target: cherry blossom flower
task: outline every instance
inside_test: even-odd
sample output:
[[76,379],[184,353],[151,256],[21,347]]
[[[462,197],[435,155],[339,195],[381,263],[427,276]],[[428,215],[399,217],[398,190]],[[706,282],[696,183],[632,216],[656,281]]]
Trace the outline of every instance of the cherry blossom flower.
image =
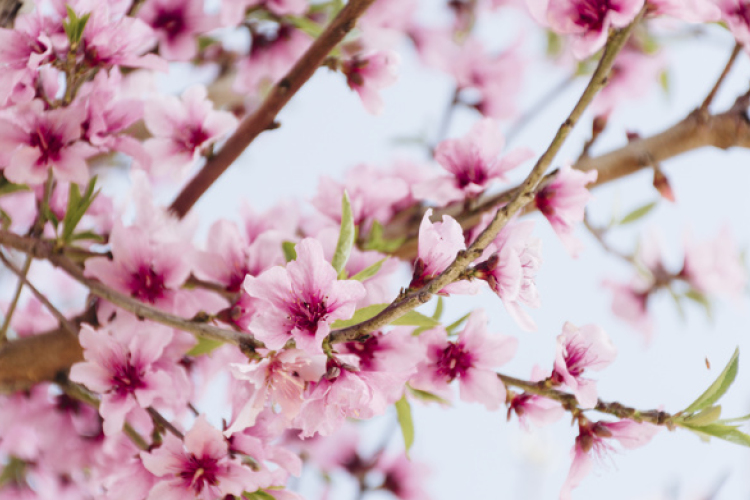
[[548,24],[553,31],[561,34],[572,35],[572,51],[576,58],[584,59],[590,56],[603,47],[606,41],[610,27],[621,28],[631,23],[644,5],[644,0],[528,0],[533,15],[544,24]]
[[84,109],[79,106],[73,106],[45,111],[42,101],[34,100],[28,103],[18,106],[9,117],[0,118],[0,147],[4,149],[0,154],[0,162],[6,154],[8,161],[4,170],[5,176],[14,183],[37,185],[45,182],[50,168],[56,179],[85,185],[89,179],[89,172],[86,159],[97,152],[95,148],[81,141],[81,126],[85,117]]
[[365,12],[358,22],[358,26],[362,31],[365,47],[395,47],[412,24],[412,20],[417,9],[418,0],[378,0]]
[[598,114],[608,115],[626,100],[635,100],[645,97],[658,81],[659,75],[665,70],[666,62],[661,52],[654,54],[648,54],[627,45],[618,55],[608,77],[608,83],[599,93],[592,104],[592,109]]
[[306,382],[317,382],[326,371],[326,359],[324,355],[309,355],[304,351],[297,349],[289,349],[276,353],[270,353],[268,357],[254,364],[240,364],[234,363],[230,365],[232,374],[236,379],[247,381],[253,386],[252,394],[238,413],[232,425],[227,429],[226,434],[230,435],[253,425],[257,416],[265,406],[267,400],[279,406],[284,416],[290,421],[297,416],[303,403],[303,393],[306,387]]
[[149,0],[138,10],[138,17],[147,24],[155,31],[159,41],[159,54],[167,60],[178,61],[188,61],[196,55],[197,47],[197,34],[203,33],[218,27],[217,19],[213,16],[204,13],[204,2],[200,0]]
[[280,349],[292,337],[299,347],[314,355],[321,352],[322,341],[330,332],[330,326],[335,320],[351,318],[356,302],[365,296],[365,289],[360,282],[352,280],[337,280],[336,270],[324,259],[321,243],[311,238],[305,238],[296,247],[297,259],[284,268],[277,266],[265,271],[259,277],[248,276],[244,283],[244,289],[252,297],[263,300],[267,304],[251,322],[250,327],[257,339],[263,341],[269,349]]
[[634,329],[642,334],[647,345],[653,336],[654,328],[654,322],[648,311],[648,299],[650,295],[650,287],[641,279],[637,278],[626,284],[609,281],[605,281],[603,285],[613,291],[612,304],[612,311],[614,315],[626,322]]
[[257,487],[251,470],[241,464],[238,458],[233,458],[229,455],[228,446],[220,431],[212,426],[206,420],[202,414],[196,420],[190,431],[185,435],[184,443],[170,433],[165,434],[162,446],[148,453],[142,451],[141,458],[146,469],[156,476],[161,478],[151,490],[147,500],[188,498],[194,498],[204,500],[214,500],[229,495],[242,496],[243,491],[255,491]]
[[[442,222],[431,223],[432,209],[427,209],[420,225],[419,234],[418,259],[415,264],[414,273],[409,288],[417,288],[421,287],[444,271],[455,259],[458,253],[466,249],[463,231],[459,223],[449,215],[443,215]],[[479,292],[478,282],[462,280],[450,284],[440,290],[441,294],[474,294]]]
[[403,453],[393,456],[381,455],[376,465],[374,470],[381,472],[384,476],[383,483],[380,488],[390,492],[397,498],[401,500],[428,500],[431,498],[424,488],[427,483],[426,477],[429,475],[429,469],[422,463],[411,460]]
[[721,10],[722,18],[727,24],[731,32],[739,43],[743,44],[747,48],[750,43],[750,3],[746,0],[717,0],[716,3]]
[[724,295],[730,298],[739,299],[744,293],[748,280],[747,271],[743,264],[738,247],[728,227],[723,227],[715,239],[694,244],[689,235],[685,244],[685,250],[684,267],[680,274],[689,282],[691,286],[701,293],[710,294]]
[[417,338],[412,335],[412,328],[404,327],[397,327],[386,334],[381,331],[372,332],[366,340],[362,341],[344,343],[339,348],[341,353],[356,355],[359,359],[359,366],[361,370],[368,371],[395,372],[407,372],[411,374],[415,371],[417,362],[424,356],[424,348]]
[[301,437],[308,437],[317,433],[323,436],[329,435],[341,427],[346,418],[368,419],[384,413],[388,407],[400,398],[403,392],[405,380],[402,374],[394,374],[383,372],[359,371],[355,365],[357,358],[349,355],[328,358],[326,374],[309,393],[303,406],[293,425],[301,429]]
[[376,115],[382,113],[384,106],[378,91],[395,83],[397,76],[397,67],[400,62],[400,56],[394,51],[371,51],[355,55],[341,62],[341,71],[346,76],[348,86],[358,93],[366,110],[370,113]]
[[618,352],[607,335],[602,329],[595,325],[584,325],[580,329],[567,321],[563,327],[563,331],[557,338],[557,346],[553,373],[552,375],[553,381],[567,385],[573,392],[582,408],[592,408],[596,405],[598,397],[595,381],[582,377],[583,373],[587,369],[599,371],[610,365]]
[[227,26],[235,26],[242,23],[245,18],[246,10],[251,7],[261,6],[279,16],[301,16],[307,11],[309,4],[309,0],[222,0],[221,5],[221,24]]
[[214,111],[212,102],[207,97],[206,87],[200,85],[194,85],[185,90],[179,100],[173,96],[163,96],[148,103],[145,109],[144,118],[147,127],[155,137],[146,141],[144,147],[153,159],[159,160],[153,163],[151,171],[158,176],[185,172],[208,147],[230,131],[236,126],[237,120],[232,114],[224,111]]
[[579,434],[571,451],[572,464],[560,495],[560,500],[569,500],[573,489],[577,487],[585,476],[589,474],[593,467],[594,458],[601,460],[615,448],[609,442],[613,439],[619,442],[624,449],[634,449],[646,445],[658,431],[660,427],[647,423],[639,423],[628,419],[624,419],[617,422],[591,422],[587,420],[579,426]]
[[584,215],[584,209],[591,196],[585,186],[597,179],[598,172],[594,170],[587,172],[576,170],[567,165],[561,168],[559,172],[549,184],[545,186],[536,194],[535,201],[536,206],[547,219],[567,250],[575,258],[583,247],[582,243],[571,235],[575,224],[583,221]]
[[[485,250],[474,270],[475,277],[486,281],[490,287],[501,299],[507,311],[520,327],[527,331],[536,331],[536,325],[533,319],[521,306],[536,308],[541,307],[541,302],[535,282],[536,275],[542,263],[541,252],[541,240],[532,236],[534,225],[532,220],[507,224]],[[493,218],[494,214],[486,214],[480,223],[472,232],[472,238],[476,238],[489,224]]]
[[413,190],[417,199],[431,199],[442,205],[455,201],[476,197],[487,189],[493,180],[507,180],[504,174],[532,156],[532,152],[527,149],[515,149],[501,159],[497,158],[504,145],[504,137],[492,119],[483,119],[475,124],[465,136],[459,139],[448,139],[441,142],[435,149],[435,158],[450,175],[436,178],[414,186]]
[[79,338],[84,350],[85,362],[73,365],[70,375],[71,380],[81,383],[93,391],[102,394],[100,412],[104,420],[104,432],[109,436],[121,431],[127,415],[138,407],[145,408],[151,406],[155,399],[169,393],[174,389],[171,376],[164,368],[156,366],[166,346],[170,343],[172,337],[170,329],[148,323],[136,326],[128,323],[111,324],[107,329],[97,331],[87,325],[83,325]]
[[[513,411],[518,416],[519,422],[524,429],[528,430],[529,426],[528,421],[539,427],[548,425],[560,419],[566,413],[560,403],[552,399],[525,392],[518,394],[509,391],[510,397],[510,401],[508,405],[508,421]],[[532,371],[530,379],[533,382],[541,382],[549,377],[550,373],[543,370],[535,365]]]
[[110,236],[110,241],[113,260],[103,257],[95,257],[86,260],[84,274],[88,277],[96,278],[114,289],[127,294],[139,300],[171,310],[174,305],[176,291],[186,280],[190,272],[189,266],[185,258],[186,253],[184,245],[179,243],[161,243],[151,240],[148,233],[139,227],[125,227],[117,222]]
[[465,327],[459,334],[456,342],[449,342],[446,331],[441,328],[432,329],[421,334],[419,339],[427,348],[427,359],[419,363],[416,374],[409,383],[414,387],[435,393],[447,399],[451,398],[451,391],[448,385],[458,378],[460,386],[460,397],[462,401],[482,403],[489,410],[497,410],[506,399],[506,389],[493,369],[508,362],[516,352],[518,341],[514,338],[497,334],[491,335],[486,332],[487,317],[483,310],[475,310],[469,318]]
[[650,14],[669,16],[693,23],[706,23],[718,21],[721,17],[721,9],[711,0],[646,0],[650,9],[656,9]]

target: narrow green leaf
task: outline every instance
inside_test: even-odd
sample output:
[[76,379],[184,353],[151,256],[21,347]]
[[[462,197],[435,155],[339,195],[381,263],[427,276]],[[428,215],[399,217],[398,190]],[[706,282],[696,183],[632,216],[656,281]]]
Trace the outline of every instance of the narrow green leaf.
[[198,342],[195,346],[186,353],[189,356],[195,357],[207,354],[211,352],[222,345],[224,343],[218,340],[199,337]]
[[699,427],[695,427],[688,425],[681,425],[685,428],[690,430],[695,433],[700,437],[705,440],[707,436],[715,437],[739,445],[750,447],[750,436],[738,430],[737,426],[729,426],[716,423]]
[[391,323],[392,325],[403,326],[408,326],[427,327],[431,328],[440,325],[440,322],[430,317],[415,311],[410,311],[405,314]]
[[274,496],[262,490],[258,490],[252,493],[248,492],[244,492],[243,497],[248,500],[276,500]]
[[355,226],[349,198],[347,192],[344,191],[342,198],[341,223],[339,237],[332,261],[332,265],[339,275],[343,270],[349,257],[354,244],[355,236]]
[[373,250],[388,254],[392,253],[400,247],[406,239],[405,237],[389,240],[384,238],[382,225],[377,220],[373,222],[367,241],[364,245],[364,250]]
[[719,420],[717,423],[724,424],[732,424],[745,422],[749,420],[750,420],[750,414],[739,417]]
[[409,452],[414,442],[414,427],[410,404],[406,398],[405,393],[400,400],[395,403],[399,425],[400,425],[405,447],[405,452],[408,459],[409,455]]
[[682,422],[692,427],[700,427],[715,423],[721,417],[721,406],[713,406],[703,410],[696,414],[683,417]]
[[61,237],[65,243],[69,243],[76,228],[100,191],[95,191],[95,186],[97,179],[95,175],[89,182],[83,195],[81,195],[79,186],[74,183],[70,183],[68,203],[66,213],[63,222],[63,231]]
[[380,260],[369,266],[353,276],[348,279],[352,279],[350,280],[364,281],[374,276],[378,273],[386,259],[384,258]]
[[457,320],[446,327],[446,330],[449,335],[453,334],[454,330],[455,330],[462,325],[461,324],[465,322],[469,317],[471,313],[468,313],[463,316]]
[[632,223],[644,217],[648,214],[657,206],[657,202],[651,202],[632,211],[626,215],[619,221],[619,225],[624,225]]
[[103,236],[92,231],[85,231],[74,234],[70,239],[71,242],[75,241],[84,240],[91,240],[103,243],[105,240]]
[[440,321],[441,318],[443,313],[444,307],[444,302],[443,297],[439,296],[437,302],[435,310],[432,316],[433,320]]
[[19,184],[15,184],[3,179],[0,183],[0,196],[1,196],[21,191],[27,191],[31,189],[27,185]]
[[365,321],[373,317],[384,309],[388,304],[375,304],[356,310],[352,318],[347,320],[338,320],[332,324],[332,328],[335,329],[345,328]]
[[296,243],[289,241],[284,241],[282,244],[282,249],[287,263],[296,260],[297,256],[296,251]]
[[693,413],[704,409],[712,405],[724,395],[734,381],[738,371],[738,365],[739,349],[737,348],[727,365],[721,373],[708,389],[683,411],[683,413]]
[[416,389],[411,386],[407,384],[407,387],[411,394],[416,398],[426,402],[433,402],[438,403],[445,406],[449,406],[452,404],[447,400],[430,392]]

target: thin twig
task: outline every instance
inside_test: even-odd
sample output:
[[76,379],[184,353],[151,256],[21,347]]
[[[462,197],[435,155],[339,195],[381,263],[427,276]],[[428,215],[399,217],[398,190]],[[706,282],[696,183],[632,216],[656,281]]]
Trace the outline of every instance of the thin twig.
[[180,218],[186,214],[203,194],[241,154],[256,137],[266,130],[273,127],[274,121],[279,112],[321,65],[330,52],[354,27],[357,20],[375,0],[350,0],[295,64],[289,72],[275,84],[262,104],[254,113],[243,120],[233,135],[229,137],[219,152],[209,159],[201,170],[182,190],[170,206],[170,210]]
[[29,255],[26,255],[24,264],[22,269],[18,275],[18,282],[12,299],[6,312],[0,331],[0,346],[7,341],[7,332],[13,315],[17,306],[25,283],[25,279],[30,269],[33,258]]
[[629,26],[613,34],[608,41],[598,65],[581,97],[567,118],[560,127],[548,148],[541,156],[532,170],[507,205],[498,210],[489,225],[465,251],[459,253],[453,262],[439,275],[419,289],[400,297],[390,304],[381,312],[372,318],[352,326],[332,332],[329,338],[331,343],[345,342],[360,339],[375,331],[430,300],[432,296],[457,279],[470,263],[480,257],[485,249],[517,211],[533,200],[535,189],[542,180],[547,169],[567,138],[570,132],[587,107],[593,100],[597,93],[604,85],[617,55],[626,42],[635,26],[643,17],[646,10],[642,10]]
[[[63,328],[74,336],[77,336],[77,329],[34,285],[30,283],[25,273],[20,269],[18,269],[0,250],[0,260],[11,272],[17,276],[20,281],[27,286],[32,293],[48,310],[58,321]],[[29,254],[27,257],[27,263],[31,257]]]
[[165,428],[175,436],[181,440],[183,440],[184,436],[182,432],[178,429],[154,408],[150,406],[147,409],[148,414],[149,414],[154,422],[155,423]]
[[729,73],[742,49],[742,45],[740,43],[736,43],[728,61],[719,77],[711,90],[701,105],[699,109],[706,112]]

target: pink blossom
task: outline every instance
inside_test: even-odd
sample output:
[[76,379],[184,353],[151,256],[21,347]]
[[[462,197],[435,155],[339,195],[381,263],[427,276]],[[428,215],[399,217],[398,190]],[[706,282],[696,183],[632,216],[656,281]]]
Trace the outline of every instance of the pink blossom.
[[301,411],[293,423],[295,427],[301,428],[301,437],[309,437],[316,433],[326,436],[336,431],[344,422],[346,418],[368,419],[384,413],[388,407],[400,398],[403,392],[405,380],[402,375],[378,372],[357,371],[356,367],[346,361],[356,362],[356,357],[344,355],[329,358],[326,374],[307,396]]
[[711,0],[647,0],[648,6],[656,11],[651,13],[657,15],[671,16],[688,22],[697,23],[706,23],[718,21],[721,17],[721,11],[717,5]]
[[592,408],[596,405],[598,397],[595,381],[582,377],[583,373],[587,369],[599,371],[610,365],[618,352],[607,335],[601,328],[592,324],[578,328],[567,321],[563,327],[563,331],[557,338],[557,346],[553,373],[552,377],[554,381],[567,385],[573,392],[582,408]]
[[254,425],[256,417],[265,406],[267,401],[279,406],[284,416],[290,421],[297,416],[303,403],[303,394],[307,382],[317,382],[326,371],[326,359],[324,355],[309,355],[304,351],[297,349],[289,349],[276,353],[269,353],[268,357],[254,364],[242,364],[234,363],[230,365],[232,374],[236,379],[247,381],[253,386],[252,394],[238,413],[233,423],[225,433],[229,435]]
[[[508,407],[508,420],[510,420],[511,413],[515,412],[522,427],[528,431],[528,420],[540,427],[548,425],[560,419],[566,413],[560,403],[552,399],[526,392],[518,394],[512,393]],[[534,365],[530,379],[533,382],[540,382],[549,377],[550,373],[543,370]]]
[[623,28],[632,22],[644,4],[643,0],[530,0],[529,3],[544,4],[544,8],[533,7],[532,12],[546,12],[546,21],[552,30],[561,34],[572,35],[572,51],[576,58],[584,59],[590,56],[603,47],[606,41],[610,28]]
[[695,243],[688,236],[685,247],[684,267],[680,274],[686,279],[691,286],[701,293],[723,295],[731,298],[738,299],[744,294],[748,278],[738,247],[728,227],[724,226],[714,240]]
[[653,318],[649,315],[648,306],[648,299],[650,295],[650,286],[644,284],[642,279],[636,278],[628,284],[618,283],[610,281],[606,281],[602,284],[613,291],[612,304],[612,311],[614,315],[628,323],[633,328],[639,332],[644,336],[644,341],[648,344],[653,336],[654,328]]
[[[414,273],[409,288],[420,288],[443,272],[457,257],[458,252],[465,250],[466,246],[462,228],[456,220],[447,215],[443,215],[442,222],[432,223],[430,219],[433,209],[427,209],[420,225],[419,235],[418,258],[415,264]],[[461,294],[474,294],[479,292],[478,283],[462,280],[449,284],[438,292],[444,294],[456,293]]]
[[361,282],[350,280],[337,280],[336,270],[324,259],[321,243],[311,238],[306,238],[296,246],[297,259],[283,268],[279,266],[271,268],[257,277],[249,276],[245,279],[244,289],[252,297],[263,300],[267,304],[251,322],[250,327],[257,339],[263,341],[269,349],[280,349],[289,340],[293,338],[299,347],[313,354],[321,352],[322,341],[330,332],[330,325],[336,320],[350,318],[354,312],[355,304],[366,294]]
[[560,495],[560,500],[569,500],[573,489],[577,487],[583,479],[593,469],[593,458],[601,460],[610,452],[615,449],[608,441],[612,439],[617,440],[624,449],[634,449],[646,445],[658,431],[660,427],[647,423],[638,423],[628,419],[624,419],[617,422],[597,422],[593,423],[586,420],[583,424],[579,424],[579,435],[571,452],[572,464]]
[[310,45],[311,39],[308,35],[288,24],[282,23],[273,30],[258,30],[251,33],[252,38],[250,50],[247,56],[241,58],[237,64],[237,75],[232,89],[239,93],[254,95],[260,93],[283,77]]
[[6,153],[9,158],[3,173],[13,183],[37,185],[45,182],[50,168],[58,180],[86,184],[90,176],[86,159],[96,153],[96,149],[81,140],[81,127],[86,114],[81,106],[73,106],[45,111],[42,101],[34,100],[15,108],[9,117],[0,119],[0,148],[5,149],[0,154],[0,160]]
[[138,17],[147,24],[155,31],[159,41],[159,54],[167,60],[176,61],[187,61],[194,57],[197,51],[197,35],[211,30],[219,26],[214,16],[209,15],[204,12],[204,2],[200,0],[147,0],[138,12]]
[[585,172],[573,169],[568,165],[562,167],[553,180],[536,194],[535,201],[536,206],[548,220],[570,254],[575,258],[583,247],[582,243],[571,235],[575,224],[583,221],[585,206],[591,196],[585,185],[596,181],[598,172],[594,170]]
[[457,378],[460,385],[460,397],[462,401],[482,403],[489,410],[497,410],[506,399],[505,387],[493,369],[508,362],[516,352],[518,340],[514,338],[497,334],[491,335],[486,332],[487,317],[483,310],[476,310],[470,316],[465,327],[458,335],[456,342],[449,342],[445,330],[438,328],[422,333],[419,338],[427,348],[427,359],[417,366],[417,374],[409,381],[413,387],[433,392],[447,399],[452,395],[448,385]]
[[721,10],[722,18],[727,24],[731,32],[738,42],[746,46],[750,45],[750,3],[746,0],[717,0],[716,2]]
[[592,104],[592,109],[598,114],[609,114],[626,100],[634,100],[644,98],[657,82],[660,74],[665,70],[666,62],[661,52],[654,54],[648,54],[639,50],[626,46],[618,55],[608,77],[608,83],[599,93]]
[[110,236],[111,249],[113,256],[112,261],[105,257],[94,257],[86,260],[84,273],[88,277],[96,278],[112,288],[145,302],[169,309],[174,306],[176,291],[186,280],[190,272],[185,256],[185,245],[178,243],[161,243],[151,240],[148,233],[139,227],[125,227],[117,223]]
[[100,412],[104,420],[104,434],[111,435],[120,432],[128,414],[137,408],[146,408],[152,405],[155,399],[173,391],[172,377],[164,368],[157,365],[165,348],[172,339],[171,331],[167,328],[148,323],[137,325],[128,322],[110,325],[106,330],[97,331],[87,325],[83,325],[79,338],[84,350],[85,362],[74,365],[70,374],[71,380],[81,383],[93,391],[102,394]]
[[376,115],[382,113],[384,105],[378,91],[395,83],[397,76],[397,67],[400,62],[400,58],[398,54],[392,51],[370,51],[361,54],[357,54],[341,62],[341,71],[346,76],[348,86],[358,93],[366,110],[370,113]]
[[[532,236],[534,225],[532,220],[507,224],[491,244],[487,247],[475,268],[475,277],[486,281],[492,290],[499,296],[508,312],[520,327],[527,331],[536,331],[536,325],[533,319],[521,306],[536,308],[541,307],[541,301],[535,282],[536,275],[542,263],[541,250],[541,240]],[[495,215],[486,214],[480,223],[472,232],[472,238],[476,238],[489,224]]]
[[194,498],[204,500],[214,500],[229,495],[241,496],[244,491],[255,491],[257,487],[251,470],[241,464],[240,459],[229,456],[228,445],[220,431],[209,424],[202,414],[196,420],[192,428],[185,436],[184,443],[170,433],[165,434],[162,446],[148,453],[142,451],[141,458],[145,467],[153,474],[161,478],[151,490],[147,500]]
[[483,119],[476,123],[468,134],[459,139],[448,139],[441,142],[435,149],[435,158],[450,175],[434,178],[413,187],[416,199],[431,199],[442,205],[468,198],[475,198],[487,189],[492,181],[497,180],[508,181],[504,174],[534,154],[528,149],[513,150],[500,160],[498,156],[504,145],[504,137],[492,119]]
[[154,161],[151,171],[155,174],[161,176],[169,174],[183,173],[189,169],[195,161],[208,147],[236,127],[237,120],[232,114],[224,111],[214,111],[212,102],[207,97],[206,87],[199,85],[194,85],[184,91],[180,100],[173,96],[163,96],[148,103],[145,109],[144,118],[147,127],[155,137],[146,141],[144,146]]
[[414,372],[417,364],[424,355],[424,348],[417,338],[412,335],[412,328],[404,327],[397,327],[388,333],[384,333],[380,331],[374,332],[364,341],[348,342],[341,345],[339,349],[341,353],[356,355],[359,359],[359,366],[361,370],[368,371],[395,372],[406,372],[410,374]]
[[301,16],[307,11],[309,4],[309,0],[222,0],[221,7],[221,24],[227,26],[235,26],[242,23],[246,17],[245,15],[247,8],[260,6],[279,16]]
[[365,47],[395,47],[413,23],[413,18],[417,8],[418,0],[377,0],[364,14],[357,23],[362,32]]
[[381,488],[392,493],[397,498],[401,500],[428,500],[431,498],[425,490],[425,486],[429,484],[426,478],[429,474],[429,469],[422,463],[411,460],[403,453],[393,456],[381,455],[374,469],[380,472],[384,475],[383,483]]

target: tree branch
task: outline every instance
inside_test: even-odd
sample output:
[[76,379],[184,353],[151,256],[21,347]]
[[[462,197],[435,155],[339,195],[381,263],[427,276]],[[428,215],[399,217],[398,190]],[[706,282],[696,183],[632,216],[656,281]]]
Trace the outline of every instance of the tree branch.
[[481,256],[484,250],[495,238],[515,213],[533,200],[535,191],[542,180],[547,169],[557,154],[575,125],[585,110],[605,83],[616,57],[645,13],[645,7],[629,26],[611,35],[596,69],[583,93],[566,120],[562,123],[548,148],[540,157],[527,177],[511,198],[508,204],[498,210],[490,224],[465,251],[459,253],[451,264],[438,276],[419,289],[398,298],[381,312],[372,318],[355,325],[332,332],[329,338],[331,343],[344,342],[359,339],[388,324],[431,299],[432,295],[458,279],[461,273],[475,260]]
[[356,21],[375,0],[350,0],[285,76],[276,83],[260,107],[251,115],[245,118],[217,154],[210,158],[198,173],[182,190],[169,208],[179,217],[183,217],[197,201],[240,155],[254,139],[264,131],[272,127],[274,120],[279,112],[321,65],[331,50],[354,28]]

